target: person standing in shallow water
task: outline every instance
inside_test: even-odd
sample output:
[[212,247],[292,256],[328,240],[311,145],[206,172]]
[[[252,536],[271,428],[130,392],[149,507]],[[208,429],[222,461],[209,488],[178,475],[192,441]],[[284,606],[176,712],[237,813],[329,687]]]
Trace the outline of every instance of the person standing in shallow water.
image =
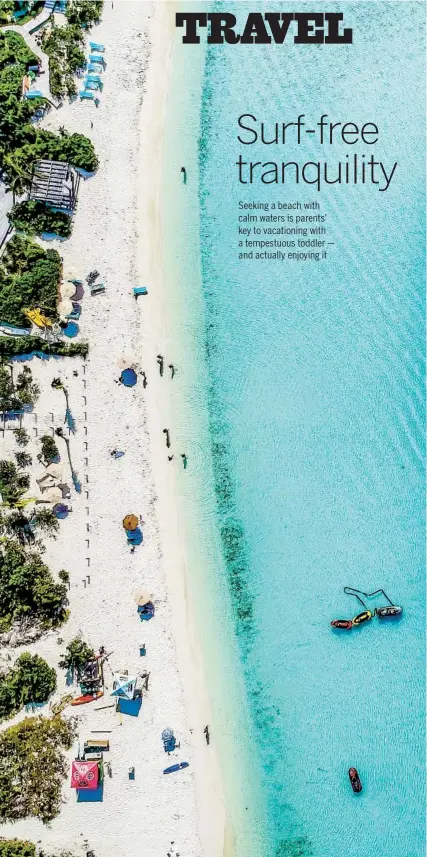
[[170,448],[170,434],[168,429],[163,429],[163,433],[165,434],[166,438],[166,444],[167,448]]
[[175,374],[176,370],[173,364],[169,364],[168,368],[171,370],[171,379],[173,379]]
[[181,457],[183,461],[183,463],[184,471],[187,467],[187,464],[188,460],[186,454],[181,454]]
[[157,358],[157,362],[159,366],[159,370],[161,378],[163,376],[164,366],[164,359],[162,355],[158,353]]
[[187,172],[185,167],[183,165],[181,168],[181,172],[183,179],[183,183],[186,184],[187,182]]

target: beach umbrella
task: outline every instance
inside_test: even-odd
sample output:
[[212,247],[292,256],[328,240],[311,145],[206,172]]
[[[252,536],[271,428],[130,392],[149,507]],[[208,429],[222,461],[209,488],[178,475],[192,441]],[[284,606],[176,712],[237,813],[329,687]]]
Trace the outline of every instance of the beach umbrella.
[[98,762],[75,760],[72,763],[71,787],[76,789],[93,790],[97,789],[99,780],[99,773]]
[[139,521],[136,515],[132,514],[129,514],[124,517],[123,522],[123,526],[125,530],[132,531],[138,527]]
[[143,606],[151,601],[151,596],[149,592],[145,590],[141,590],[134,593],[134,600],[137,606]]
[[69,298],[65,298],[59,302],[57,309],[59,316],[61,320],[65,320],[73,311],[73,307],[72,302]]
[[68,506],[65,505],[61,503],[57,503],[53,508],[53,512],[57,518],[62,520],[63,519],[67,517],[69,511]]
[[127,368],[122,371],[121,376],[121,380],[124,386],[128,387],[132,387],[136,385],[137,381],[137,376],[135,370],[131,368]]
[[62,333],[68,338],[72,338],[76,337],[79,331],[79,326],[73,321],[68,321],[67,325],[62,329]]
[[133,700],[136,686],[136,677],[132,677],[115,673],[113,679],[113,689],[111,693],[112,696],[122,697]]
[[60,294],[63,299],[70,299],[76,294],[76,289],[75,285],[70,282],[64,282],[66,283],[61,283],[60,288]]

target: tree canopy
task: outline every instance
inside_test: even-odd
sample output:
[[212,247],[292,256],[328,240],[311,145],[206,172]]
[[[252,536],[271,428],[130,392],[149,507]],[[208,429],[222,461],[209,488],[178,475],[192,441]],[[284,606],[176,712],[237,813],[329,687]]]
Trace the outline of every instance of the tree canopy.
[[0,546],[0,631],[7,631],[16,623],[28,620],[39,623],[42,629],[56,627],[64,621],[67,615],[66,607],[68,590],[65,584],[55,582],[49,569],[43,562],[39,553],[35,551],[26,551],[16,540],[5,538]]
[[47,701],[49,697],[56,689],[56,672],[39,656],[25,652],[20,655],[13,667],[0,677],[0,720],[11,717],[26,705],[33,703],[42,703]]
[[50,249],[46,251],[31,238],[16,233],[7,244],[0,266],[0,321],[26,327],[29,323],[24,313],[25,309],[40,308],[45,316],[53,321],[57,319],[58,288],[61,276],[62,262],[57,251]]
[[14,821],[30,816],[36,817],[47,823],[57,816],[60,808],[62,783],[68,768],[67,760],[63,752],[71,747],[75,734],[74,725],[57,715],[50,719],[43,717],[35,717],[27,718],[15,726],[10,727],[0,733],[0,821]]

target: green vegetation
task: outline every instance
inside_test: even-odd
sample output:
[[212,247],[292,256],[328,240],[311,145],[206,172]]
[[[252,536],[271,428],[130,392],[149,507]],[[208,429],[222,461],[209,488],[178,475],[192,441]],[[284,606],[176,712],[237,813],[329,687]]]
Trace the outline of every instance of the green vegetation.
[[12,717],[25,706],[32,703],[44,703],[56,689],[56,672],[45,661],[37,655],[32,655],[25,651],[18,659],[15,664],[6,674],[0,675],[0,720]]
[[0,358],[6,358],[18,355],[31,354],[34,352],[38,352],[48,355],[66,356],[73,357],[79,356],[85,358],[87,357],[89,350],[88,343],[84,342],[68,344],[62,341],[56,342],[48,342],[40,337],[36,336],[16,337],[0,337]]
[[61,668],[75,672],[79,675],[82,669],[87,663],[95,658],[95,654],[92,648],[88,646],[81,638],[75,638],[67,645],[65,654],[60,660],[59,665]]
[[2,502],[11,506],[15,506],[23,494],[28,490],[30,483],[30,478],[27,474],[20,472],[13,461],[4,460],[0,460],[0,490]]
[[77,94],[77,88],[74,80],[77,71],[85,66],[84,37],[81,28],[76,24],[58,27],[54,25],[44,30],[41,41],[41,46],[43,50],[49,57],[50,86],[51,94],[60,99],[67,95],[71,97]]
[[5,538],[0,546],[0,631],[8,631],[14,623],[29,619],[33,622],[39,622],[43,630],[58,626],[66,619],[67,587],[64,583],[56,583],[48,567],[43,563],[40,555],[33,551],[27,552],[16,540]]
[[14,429],[14,433],[17,445],[20,447],[24,447],[28,445],[29,441],[29,436],[27,431],[23,428]]
[[20,469],[24,469],[32,464],[32,456],[24,451],[16,451],[15,454],[15,458],[17,465]]
[[44,435],[40,438],[41,446],[41,455],[46,465],[52,463],[59,455],[59,451],[55,441],[53,437],[49,435]]
[[[32,239],[19,235],[14,235],[7,245],[0,265],[0,321],[15,325],[28,327],[29,322],[24,313],[25,309],[39,308],[47,318],[53,321],[57,319],[58,288],[61,276],[61,258],[56,250],[50,249],[46,251]],[[34,203],[22,203],[21,206],[29,206]],[[15,206],[14,211],[19,210],[20,206]]]
[[74,725],[57,716],[50,719],[43,717],[27,718],[17,725],[11,727],[0,733],[0,818],[2,822],[13,821],[30,816],[36,817],[47,823],[57,816],[60,808],[62,783],[68,769],[68,763],[63,751],[71,748],[75,735]]
[[40,392],[38,385],[33,382],[31,370],[27,366],[19,373],[15,383],[8,367],[4,365],[0,365],[0,412],[8,412],[21,410],[25,407],[32,407],[37,400]]
[[86,28],[100,22],[102,12],[103,4],[102,0],[69,0],[67,5],[66,16],[69,24],[75,24]]
[[[34,544],[36,540],[35,530],[39,530],[48,537],[56,538],[56,535],[59,530],[59,522],[54,513],[50,509],[38,508],[28,516],[20,509],[14,509],[10,514],[2,516],[0,520],[0,531],[5,532],[8,536],[17,538],[19,542],[23,547]],[[60,573],[59,577],[62,578]]]
[[15,205],[8,215],[9,220],[16,230],[30,234],[53,233],[61,237],[66,238],[70,236],[71,232],[71,220],[69,216],[62,212],[55,212],[45,204],[39,201],[31,200],[26,200]]
[[34,844],[30,842],[14,839],[12,840],[0,840],[0,857],[36,857],[36,849]]

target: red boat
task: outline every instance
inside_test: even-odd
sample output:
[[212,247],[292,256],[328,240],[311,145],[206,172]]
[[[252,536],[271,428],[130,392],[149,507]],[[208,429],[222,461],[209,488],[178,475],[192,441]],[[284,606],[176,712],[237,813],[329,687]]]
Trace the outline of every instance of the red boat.
[[93,694],[88,693],[83,695],[76,698],[71,701],[71,705],[74,706],[83,704],[91,702],[96,700],[103,696],[103,691],[98,691]]
[[350,630],[353,626],[352,620],[342,619],[337,619],[332,621],[331,622],[331,626],[334,628],[341,629]]
[[362,785],[358,773],[357,768],[351,767],[348,772],[350,781],[354,793],[360,793],[362,790]]

